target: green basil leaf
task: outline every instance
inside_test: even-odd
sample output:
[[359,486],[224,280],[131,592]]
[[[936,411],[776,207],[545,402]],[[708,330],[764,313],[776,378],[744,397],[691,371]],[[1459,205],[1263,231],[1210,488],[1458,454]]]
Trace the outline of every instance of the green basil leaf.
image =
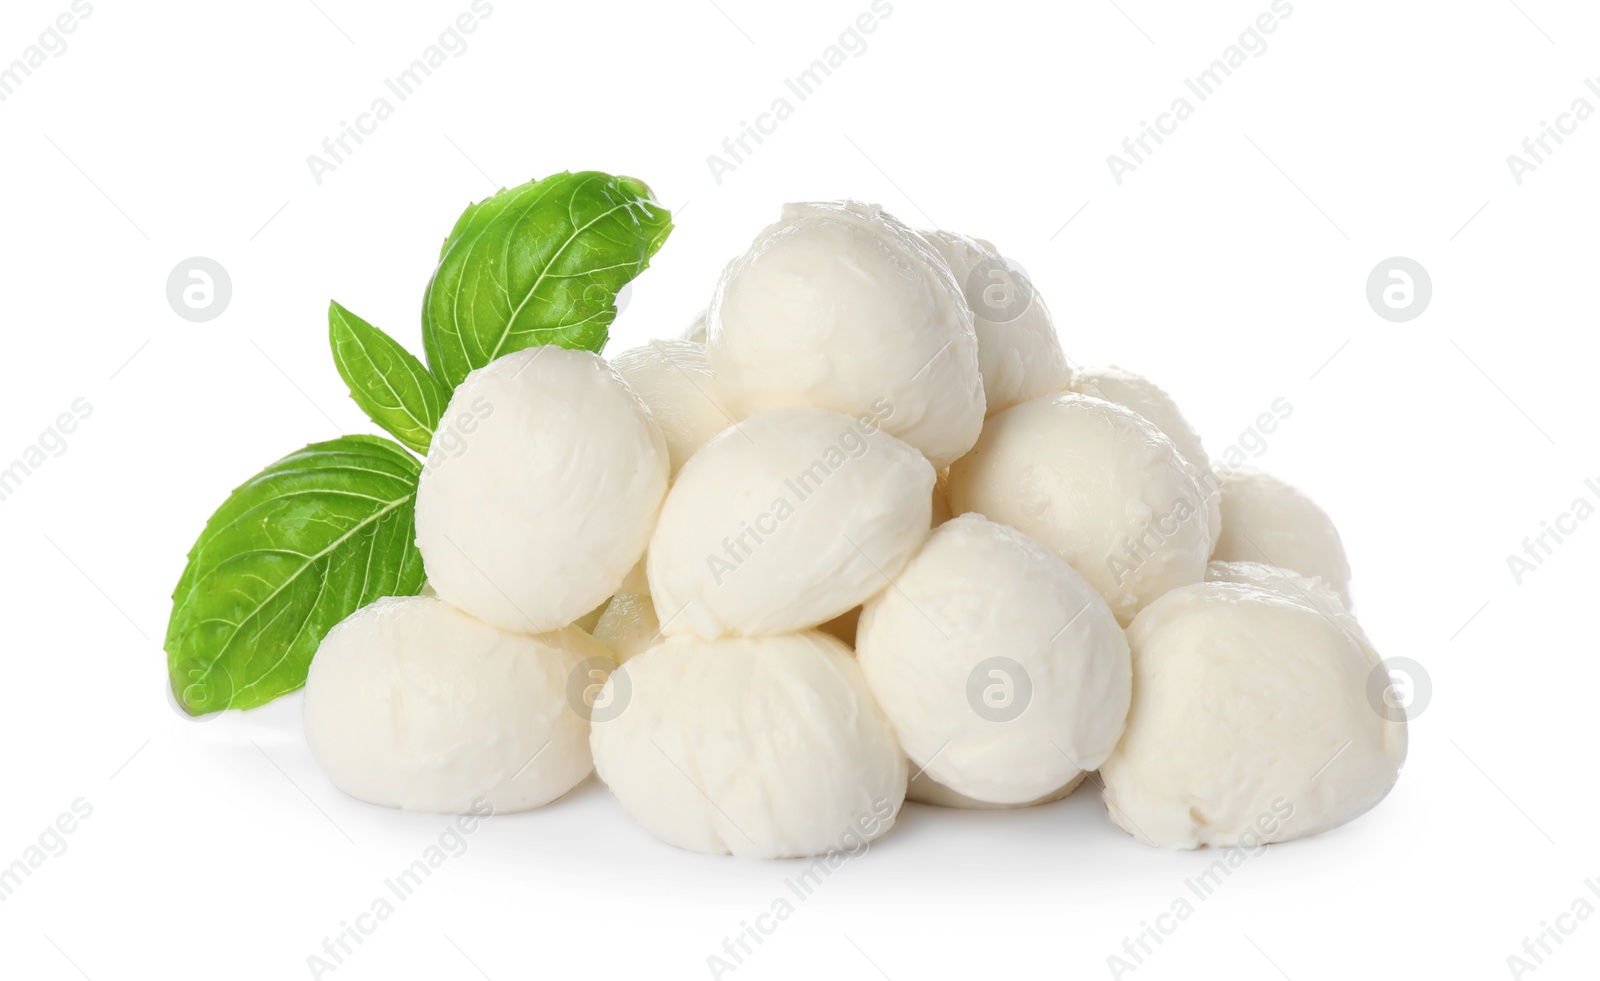
[[172,688],[179,704],[192,715],[261,705],[304,685],[310,662],[323,636],[350,613],[382,596],[417,594],[424,581],[422,561],[414,542],[414,500],[422,463],[397,444],[376,436],[354,435],[311,445],[274,463],[235,490],[210,519],[193,548],[177,589],[165,644]]
[[329,308],[330,343],[337,368],[353,399],[371,419],[412,450],[425,455],[450,395],[423,363],[392,338],[334,301]]
[[424,298],[423,329],[425,353],[436,376],[452,390],[473,370],[514,351],[549,344],[600,352],[617,313],[615,302],[618,291],[644,269],[672,229],[670,213],[656,204],[647,186],[634,179],[595,172],[563,173],[507,190],[468,207],[448,236]]

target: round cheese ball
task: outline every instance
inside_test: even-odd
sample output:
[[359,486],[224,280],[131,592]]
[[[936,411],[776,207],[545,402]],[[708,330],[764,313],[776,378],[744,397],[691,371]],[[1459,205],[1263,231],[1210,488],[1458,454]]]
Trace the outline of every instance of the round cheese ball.
[[1109,607],[1097,591],[1054,552],[1010,527],[967,513],[940,526],[889,588],[865,604],[856,636],[856,659],[912,763],[945,787],[978,801],[1025,805],[1053,792],[1104,761],[1121,735],[1130,699],[1131,669],[1127,641]]
[[976,448],[950,468],[950,506],[955,514],[974,511],[1019,530],[1050,547],[1101,593],[1120,622],[1126,625],[1141,607],[1171,589],[1203,579],[1211,541],[1208,515],[1191,467],[1158,428],[1126,407],[1088,396],[1066,393],[1021,404],[990,419]]
[[610,600],[593,631],[593,637],[611,651],[618,663],[624,662],[648,649],[661,637],[660,625],[656,617],[651,597],[647,594],[619,593]]
[[1186,461],[1195,468],[1200,490],[1206,500],[1212,544],[1216,544],[1222,528],[1220,508],[1221,492],[1200,438],[1167,393],[1148,379],[1115,366],[1085,368],[1076,372],[1068,387],[1073,391],[1126,406],[1153,424],[1172,441]]
[[1054,802],[1070,796],[1088,775],[1082,771],[1066,785],[1033,801],[1017,804],[1005,804],[979,801],[956,792],[934,780],[925,773],[914,773],[908,784],[906,799],[913,802],[952,809],[977,810],[999,810],[1032,807]]
[[679,848],[703,853],[775,858],[858,851],[891,827],[904,799],[907,763],[847,648],[826,634],[808,632],[781,636],[710,641],[674,637],[628,661],[612,675],[597,701],[621,707],[608,718],[596,717],[591,740],[598,774],[628,812],[653,835]]
[[1321,579],[1341,596],[1347,607],[1350,603],[1349,581],[1351,572],[1338,531],[1329,516],[1305,495],[1278,477],[1255,471],[1234,471],[1220,477],[1223,532],[1212,555],[1216,560],[1260,562]]
[[919,452],[881,430],[872,415],[856,419],[822,409],[795,407],[762,412],[712,438],[682,469],[667,497],[648,551],[648,580],[657,613],[667,634],[692,634],[704,638],[777,634],[815,627],[851,609],[887,585],[929,533],[935,472]]
[[983,425],[985,406],[972,315],[948,267],[926,240],[879,207],[850,201],[786,205],[780,220],[761,232],[749,249],[726,267],[708,309],[707,352],[717,390],[726,405],[741,417],[785,406],[816,406],[856,416],[888,409],[881,423],[887,431],[921,450],[940,469],[970,449]]
[[669,452],[661,433],[645,406],[603,359],[588,352],[543,346],[513,353],[471,373],[457,388],[434,437],[416,494],[416,539],[430,583],[443,600],[499,627],[531,633],[547,632],[571,623],[610,597],[644,552],[668,483]]
[[1145,843],[1167,848],[1254,846],[1311,835],[1340,825],[1375,805],[1394,784],[1407,751],[1404,721],[1391,721],[1368,699],[1368,684],[1381,662],[1359,630],[1291,595],[1253,585],[1213,581],[1177,588],[1142,611],[1128,630],[1134,665],[1134,700],[1120,745],[1100,768],[1108,810],[1117,824]]
[[661,429],[669,452],[671,473],[676,474],[686,460],[707,441],[736,421],[716,398],[703,344],[682,340],[655,340],[645,345],[622,352],[611,359],[611,364],[650,410]]
[[589,723],[569,696],[571,676],[588,658],[610,658],[603,647],[576,627],[536,636],[512,632],[484,623],[432,597],[387,597],[353,613],[325,635],[310,665],[303,704],[305,732],[312,754],[328,778],[345,793],[373,804],[419,811],[467,814],[481,799],[499,813],[532,809],[564,795],[593,769],[588,746]]
[[988,416],[1021,402],[1057,393],[1068,383],[1070,372],[1049,311],[1034,285],[1017,265],[1006,263],[990,243],[949,231],[938,230],[921,233],[948,264],[973,312],[979,359]]

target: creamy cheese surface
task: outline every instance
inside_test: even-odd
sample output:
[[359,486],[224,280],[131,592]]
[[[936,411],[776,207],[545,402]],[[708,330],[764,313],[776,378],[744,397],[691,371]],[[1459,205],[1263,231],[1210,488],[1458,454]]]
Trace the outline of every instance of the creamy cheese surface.
[[1330,517],[1310,498],[1280,478],[1262,472],[1240,470],[1223,475],[1221,482],[1222,534],[1212,555],[1217,561],[1259,562],[1287,569],[1322,580],[1350,604],[1350,568],[1339,533]]
[[650,410],[666,441],[673,475],[706,442],[736,420],[717,398],[703,344],[685,340],[655,340],[645,345],[625,351],[610,359],[610,363]]
[[1109,813],[1115,822],[1144,843],[1171,848],[1250,845],[1307,836],[1338,826],[1375,805],[1395,782],[1407,751],[1405,723],[1386,718],[1370,700],[1367,687],[1380,659],[1352,619],[1330,615],[1288,592],[1237,582],[1212,581],[1175,589],[1142,611],[1128,629],[1134,668],[1134,698],[1126,730],[1117,748],[1100,768]]
[[1068,385],[1069,390],[1116,403],[1131,409],[1154,425],[1173,442],[1184,459],[1195,468],[1201,491],[1205,498],[1213,547],[1221,534],[1220,488],[1210,468],[1210,461],[1198,434],[1185,418],[1171,396],[1149,379],[1114,366],[1084,368],[1077,371]]
[[747,251],[729,264],[718,283],[707,314],[707,352],[719,396],[741,417],[780,407],[808,405],[859,416],[887,404],[883,428],[921,451],[940,469],[970,449],[984,421],[985,402],[972,314],[949,268],[927,240],[875,205],[850,202],[787,204],[779,221],[762,231]]
[[947,263],[973,310],[979,362],[989,416],[1021,402],[1057,393],[1067,385],[1071,374],[1049,310],[1033,282],[1021,278],[1017,269],[1007,266],[991,243],[949,231],[937,230],[921,233]]
[[1124,406],[1073,392],[1026,402],[990,418],[975,449],[950,467],[950,507],[955,514],[973,511],[1016,528],[1054,550],[1102,594],[1121,623],[1127,624],[1141,607],[1171,589],[1202,580],[1211,547],[1209,516],[1193,471],[1170,440],[1151,423]]
[[688,461],[669,492],[649,547],[646,569],[656,612],[666,634],[692,634],[705,638],[778,634],[815,627],[842,614],[889,585],[930,531],[935,472],[921,453],[883,431],[871,414],[858,419],[821,409],[794,407],[763,412],[721,432]]
[[598,774],[629,813],[652,834],[676,847],[703,853],[773,858],[856,851],[891,828],[903,802],[908,776],[907,763],[846,646],[817,631],[771,637],[708,641],[674,637],[629,660],[610,677],[598,700],[621,709],[608,717],[596,716],[591,740]]
[[501,814],[538,807],[566,793],[590,773],[589,723],[569,698],[572,674],[585,659],[607,657],[604,647],[575,627],[536,636],[510,632],[477,620],[437,599],[418,596],[383,598],[349,616],[325,636],[312,662],[304,693],[304,729],[313,756],[329,779],[345,793],[373,804],[419,811],[466,814],[480,798]]
[[967,513],[940,526],[890,588],[865,604],[856,638],[857,658],[871,688],[914,766],[959,795],[996,804],[1027,804],[1058,790],[1105,760],[1123,731],[1130,698],[1131,670],[1128,643],[1109,607],[1092,586],[1052,551],[1012,528]]
[[644,552],[669,481],[669,451],[661,431],[640,399],[602,358],[584,351],[541,346],[507,355],[470,374],[455,391],[434,439],[416,496],[416,538],[431,585],[442,599],[486,621],[508,629],[540,634],[570,624],[611,597]]

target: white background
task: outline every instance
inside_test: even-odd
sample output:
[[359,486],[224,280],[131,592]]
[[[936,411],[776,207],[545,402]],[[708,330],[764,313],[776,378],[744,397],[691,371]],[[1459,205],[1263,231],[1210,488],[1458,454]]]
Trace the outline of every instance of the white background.
[[[0,908],[0,950],[7,978],[291,978],[445,828],[444,817],[385,812],[344,798],[307,755],[295,700],[203,725],[169,709],[160,640],[184,554],[211,509],[257,468],[308,441],[372,429],[348,398],[327,354],[325,308],[334,297],[419,350],[419,298],[441,239],[468,200],[558,169],[600,168],[646,179],[678,224],[616,325],[612,350],[678,332],[703,304],[720,269],[788,199],[865,197],[904,217],[989,237],[1032,272],[1077,363],[1119,362],[1165,385],[1219,456],[1278,396],[1296,407],[1257,462],[1307,489],[1338,521],[1353,564],[1357,610],[1381,652],[1424,663],[1434,685],[1397,790],[1354,825],[1253,857],[1132,978],[1508,977],[1507,958],[1600,877],[1595,828],[1596,577],[1600,519],[1587,522],[1519,586],[1505,561],[1600,478],[1595,426],[1598,119],[1588,121],[1518,186],[1505,158],[1581,95],[1600,70],[1600,10],[1554,0],[1295,2],[1262,54],[1249,60],[1119,187],[1105,160],[1257,19],[1270,0],[928,3],[900,0],[854,56],[719,185],[705,161],[866,10],[867,0],[535,4],[498,0],[470,42],[319,186],[305,162],[468,7],[468,0],[96,3],[69,43],[0,104],[1,466],[18,457],[80,396],[94,413],[0,508],[6,668],[0,694],[0,865],[18,857],[78,797],[94,812]],[[895,832],[846,864],[729,978],[1110,977],[1106,958],[1186,892],[1182,883],[1217,856],[1146,849],[1113,827],[1089,787],[1061,804],[998,815],[907,807]],[[686,855],[649,838],[593,780],[545,810],[491,820],[331,976],[350,978],[710,977],[706,957],[773,903],[799,865]],[[181,321],[165,301],[167,274],[188,256],[214,257],[232,273],[232,305],[210,324]],[[1368,271],[1399,254],[1432,272],[1432,305],[1408,324],[1380,320],[1364,299]],[[0,11],[0,65],[22,54],[68,0],[9,0]],[[1600,918],[1581,923],[1533,977],[1591,979],[1600,963]]]

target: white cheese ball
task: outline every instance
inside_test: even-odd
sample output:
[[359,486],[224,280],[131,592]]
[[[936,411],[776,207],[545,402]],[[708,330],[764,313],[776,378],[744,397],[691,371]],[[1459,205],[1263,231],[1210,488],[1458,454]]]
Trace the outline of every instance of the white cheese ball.
[[879,207],[850,201],[786,205],[780,220],[761,232],[749,249],[726,267],[708,309],[707,351],[717,390],[726,405],[741,417],[780,407],[806,404],[858,416],[888,405],[883,428],[922,451],[940,469],[970,449],[982,426],[986,410],[971,312],[947,266],[926,240]]
[[621,708],[608,718],[596,716],[591,741],[600,777],[626,809],[647,830],[669,844],[695,852],[769,858],[798,857],[859,850],[891,827],[903,801],[908,773],[906,761],[847,648],[826,634],[807,633],[716,641],[674,637],[628,661],[612,675],[597,701]]
[[686,460],[708,440],[736,421],[716,397],[703,344],[680,340],[655,340],[645,345],[622,352],[611,359],[611,364],[650,410],[665,439],[669,453],[671,473],[676,474]]
[[1107,758],[1122,732],[1130,699],[1131,669],[1128,644],[1110,608],[1094,588],[1052,551],[1013,528],[968,513],[939,526],[890,588],[865,604],[855,641],[858,663],[912,763],[945,787],[978,801],[1025,805],[1057,790]]
[[648,578],[656,610],[668,634],[692,634],[704,638],[779,634],[815,627],[851,609],[888,585],[929,533],[935,471],[919,452],[883,431],[871,415],[856,419],[822,409],[795,407],[762,412],[717,435],[684,466],[667,497],[648,550]]
[[1171,440],[1185,459],[1195,468],[1201,493],[1205,496],[1213,547],[1219,537],[1222,526],[1220,507],[1221,491],[1200,438],[1169,395],[1152,381],[1114,366],[1079,369],[1068,386],[1070,390],[1126,406],[1153,424]]
[[1338,531],[1329,516],[1308,497],[1278,477],[1255,471],[1234,471],[1221,477],[1223,531],[1212,555],[1216,560],[1262,562],[1321,579],[1338,593],[1348,607],[1350,600],[1349,582],[1351,572]]
[[480,798],[500,813],[532,809],[560,797],[585,778],[592,768],[587,721],[569,697],[571,675],[585,659],[609,656],[601,645],[575,627],[536,636],[510,632],[480,621],[437,599],[415,596],[383,598],[347,617],[324,637],[310,665],[303,704],[305,733],[313,756],[331,781],[345,793],[373,804],[426,812],[467,813]]
[[1394,784],[1407,750],[1404,723],[1387,719],[1368,698],[1368,684],[1380,660],[1359,630],[1286,593],[1244,584],[1213,581],[1175,589],[1140,613],[1128,630],[1134,661],[1134,700],[1122,742],[1100,769],[1108,810],[1117,824],[1145,843],[1167,848],[1228,847],[1294,839],[1327,830],[1354,818],[1378,802]]
[[1082,771],[1064,786],[1035,800],[1017,804],[1005,804],[979,801],[956,792],[940,784],[925,773],[914,773],[908,784],[906,799],[917,803],[952,809],[977,810],[1000,810],[1033,807],[1061,800],[1072,794],[1088,775]]
[[661,631],[650,596],[646,594],[619,593],[610,600],[593,631],[593,637],[611,651],[619,664],[645,651],[661,638]]
[[641,401],[606,362],[590,352],[540,346],[507,355],[471,373],[455,391],[430,448],[416,496],[416,539],[430,583],[443,600],[499,627],[531,633],[547,632],[571,623],[610,597],[645,549],[668,482],[669,453],[661,432]]
[[1070,379],[1069,367],[1047,307],[1033,282],[1019,278],[1019,267],[1006,266],[990,242],[938,229],[922,233],[950,267],[973,312],[979,359],[988,415],[993,415],[1018,403],[1060,392]]
[[1141,607],[1173,588],[1202,580],[1211,544],[1208,515],[1192,470],[1171,441],[1152,424],[1126,407],[1083,395],[1068,393],[1026,402],[991,418],[974,450],[950,468],[950,506],[955,514],[973,511],[1016,528],[1053,549],[1102,594],[1121,623],[1127,624]]

